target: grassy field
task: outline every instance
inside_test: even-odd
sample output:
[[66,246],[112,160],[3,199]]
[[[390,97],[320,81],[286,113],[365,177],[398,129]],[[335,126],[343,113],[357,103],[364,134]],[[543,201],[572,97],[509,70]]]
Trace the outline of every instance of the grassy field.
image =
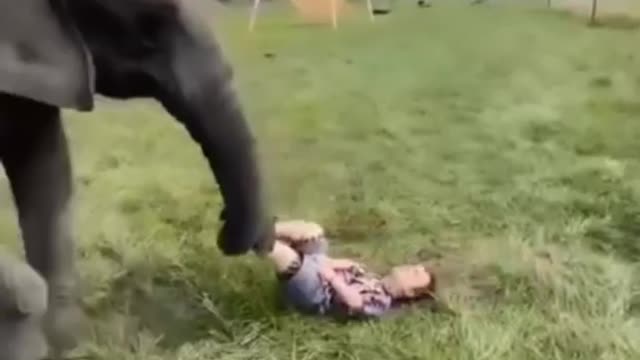
[[[246,32],[247,9],[226,10],[219,15],[219,36],[236,67],[238,86],[262,147],[275,205],[281,217],[304,217],[322,222],[332,236],[334,253],[361,259],[380,272],[396,262],[431,261],[439,266],[442,299],[454,313],[432,313],[421,307],[376,323],[341,324],[291,314],[279,305],[270,264],[254,257],[222,258],[215,245],[220,197],[196,145],[191,143],[185,131],[152,103],[139,101],[120,105],[105,103],[94,115],[68,113],[77,182],[77,229],[85,305],[94,320],[83,350],[95,358],[124,360],[275,359],[492,359],[590,359],[640,359],[640,163],[640,32],[587,28],[577,19],[536,11],[476,7],[452,8],[438,6],[427,10],[401,7],[372,26],[362,13],[335,32],[328,27],[299,25],[289,11],[266,9],[253,34]],[[16,229],[10,206],[0,208],[0,235],[8,248],[17,250]],[[0,200],[9,203],[3,183]]]

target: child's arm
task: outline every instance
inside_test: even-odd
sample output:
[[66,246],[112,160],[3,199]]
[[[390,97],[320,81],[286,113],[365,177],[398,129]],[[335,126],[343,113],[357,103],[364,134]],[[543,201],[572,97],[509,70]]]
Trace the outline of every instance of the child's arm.
[[364,305],[364,299],[358,291],[348,286],[344,280],[339,276],[335,272],[331,267],[325,267],[321,273],[322,278],[329,283],[335,291],[340,300],[352,311],[360,311]]
[[328,264],[332,269],[337,270],[349,270],[353,268],[357,269],[358,270],[363,271],[363,266],[360,264],[350,259],[339,259],[331,258],[326,260],[328,260],[329,264]]

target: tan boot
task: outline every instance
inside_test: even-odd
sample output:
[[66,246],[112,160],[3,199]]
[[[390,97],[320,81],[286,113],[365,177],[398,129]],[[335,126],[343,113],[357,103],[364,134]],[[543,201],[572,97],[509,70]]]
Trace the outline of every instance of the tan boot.
[[276,239],[285,243],[295,250],[304,254],[326,252],[328,245],[327,241],[325,237],[324,230],[319,224],[312,222],[301,220],[290,220],[286,221],[278,221],[275,225],[275,231]]

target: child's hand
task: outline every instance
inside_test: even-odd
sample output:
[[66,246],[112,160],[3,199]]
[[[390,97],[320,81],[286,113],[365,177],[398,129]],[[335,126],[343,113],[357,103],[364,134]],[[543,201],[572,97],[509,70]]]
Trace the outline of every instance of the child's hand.
[[319,274],[323,281],[330,283],[335,279],[337,275],[335,270],[328,264],[324,264],[321,268]]
[[330,259],[330,265],[333,269],[337,271],[341,271],[352,270],[358,272],[364,272],[364,268],[361,264],[350,259]]
[[335,270],[331,266],[331,260],[324,264],[320,270],[319,275],[323,281],[327,282],[334,290],[340,302],[341,302],[348,307],[350,312],[357,312],[361,311],[364,305],[364,298],[357,289],[349,286],[342,277],[337,274]]
[[324,237],[324,229],[319,224],[301,220],[291,220],[289,221],[280,221],[275,223],[275,235],[277,239],[286,242],[288,241],[297,243],[314,241]]

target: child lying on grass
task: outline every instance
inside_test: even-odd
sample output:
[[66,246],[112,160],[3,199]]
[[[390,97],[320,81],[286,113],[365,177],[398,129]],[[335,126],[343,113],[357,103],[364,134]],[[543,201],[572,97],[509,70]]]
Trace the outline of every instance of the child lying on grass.
[[286,300],[298,310],[305,313],[325,315],[346,315],[350,317],[378,317],[404,302],[431,297],[435,288],[435,280],[430,272],[422,265],[405,265],[394,267],[387,276],[380,277],[363,269],[362,265],[348,259],[331,258],[328,254],[328,244],[321,226],[315,223],[299,220],[277,222],[275,226],[276,241],[272,252],[267,255],[274,263],[278,277],[282,283]]

